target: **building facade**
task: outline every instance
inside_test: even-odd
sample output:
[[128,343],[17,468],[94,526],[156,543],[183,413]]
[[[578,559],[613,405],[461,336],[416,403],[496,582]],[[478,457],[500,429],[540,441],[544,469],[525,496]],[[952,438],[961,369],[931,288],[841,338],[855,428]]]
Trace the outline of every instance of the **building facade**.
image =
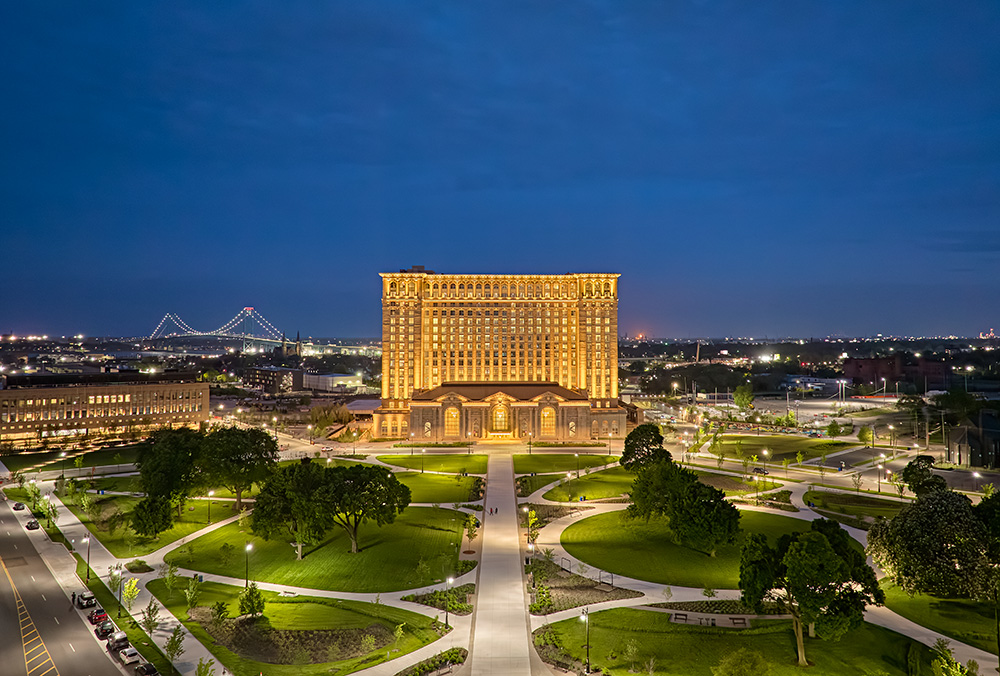
[[243,382],[245,388],[259,390],[263,393],[274,395],[304,390],[304,371],[300,369],[294,369],[271,366],[249,368],[244,375]]
[[0,393],[0,438],[6,442],[91,433],[114,433],[136,428],[150,428],[168,424],[199,425],[209,418],[209,387],[207,383],[196,382],[196,374],[174,373],[153,375],[116,373],[73,376],[11,376],[6,378]]
[[374,436],[439,440],[482,439],[563,440],[617,437],[623,432],[625,415],[618,403],[617,352],[618,273],[548,275],[480,275],[440,274],[417,267],[395,273],[382,273],[382,404],[374,416]]

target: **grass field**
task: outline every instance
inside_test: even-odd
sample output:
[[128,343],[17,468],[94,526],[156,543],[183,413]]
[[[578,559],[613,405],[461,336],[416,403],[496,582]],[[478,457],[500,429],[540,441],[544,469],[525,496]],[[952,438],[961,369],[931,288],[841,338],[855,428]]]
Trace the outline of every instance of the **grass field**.
[[517,484],[526,488],[520,492],[518,496],[525,497],[539,489],[551,483],[565,478],[565,474],[541,474],[533,476],[526,476],[518,477]]
[[937,632],[996,655],[997,645],[997,637],[992,607],[988,603],[971,601],[967,599],[946,599],[920,594],[909,597],[904,591],[883,579],[882,586],[886,594],[886,606],[893,611],[914,622]]
[[897,500],[884,499],[863,495],[811,490],[805,493],[804,498],[806,504],[812,502],[818,508],[851,516],[865,516],[890,518],[896,515],[905,503],[901,503]]
[[602,466],[619,462],[619,457],[594,453],[581,453],[577,454],[563,453],[556,454],[542,453],[530,454],[515,454],[513,458],[515,474],[570,472],[576,472],[578,466],[582,473],[584,469]]
[[[632,485],[635,475],[619,466],[589,474],[554,487],[542,495],[545,499],[557,501],[576,501],[582,496],[589,500],[618,497],[631,491]],[[728,495],[740,495],[753,492],[757,489],[753,482],[747,482],[737,477],[696,470],[700,481],[724,491]],[[761,490],[769,490],[780,485],[769,482],[766,487],[762,485]]]
[[[148,554],[181,538],[192,534],[208,525],[209,510],[207,501],[199,500],[190,500],[187,504],[179,520],[175,519],[172,527],[159,535],[156,539],[137,538],[131,549],[126,542],[123,529],[118,530],[113,536],[107,531],[98,529],[97,525],[77,505],[66,505],[72,512],[113,555],[119,558],[141,556]],[[106,495],[95,497],[95,502],[107,510],[117,508],[125,512],[130,511],[140,499],[135,497]],[[211,510],[212,524],[235,515],[232,507],[235,503],[214,501]],[[176,509],[171,512],[176,518]]]
[[467,477],[459,475],[449,476],[438,474],[422,474],[418,472],[399,472],[394,475],[402,483],[411,489],[411,503],[444,503],[467,502],[470,497],[470,493],[476,477]]
[[[398,624],[403,624],[403,636],[392,648],[393,659],[434,641],[439,636],[431,627],[432,619],[422,615],[384,605],[314,597],[284,598],[273,592],[263,591],[266,602],[264,618],[275,629],[299,630],[365,629],[377,623],[392,632]],[[378,649],[366,655],[344,660],[314,664],[277,665],[243,658],[215,642],[202,625],[189,617],[182,590],[169,595],[161,579],[149,583],[148,588],[185,626],[197,638],[210,649],[218,661],[234,676],[255,676],[261,672],[278,676],[309,676],[334,673],[347,674],[385,661],[386,649]],[[238,596],[243,588],[208,582],[202,585],[199,605],[209,607],[219,601],[228,604],[232,618],[239,615]]]
[[[60,454],[64,451],[43,451],[45,452],[19,453],[0,456],[0,460],[10,471],[23,470],[47,462],[58,461],[44,467],[45,471],[63,469],[63,463],[60,459]],[[90,451],[84,454],[83,467],[89,467],[115,464],[115,456],[120,454],[122,464],[134,462],[139,445],[134,444],[128,446]],[[68,449],[64,467],[68,470],[74,468],[74,458],[69,457],[69,453],[75,453],[74,449]]]
[[[341,466],[346,467],[359,464],[372,464],[338,458],[328,458],[325,460],[322,458],[311,458],[312,462],[324,466]],[[279,462],[277,466],[281,467],[295,464],[299,464],[303,461],[300,459],[294,459],[292,460],[284,460]]]
[[412,455],[385,455],[377,456],[378,460],[384,463],[409,469],[453,473],[486,474],[488,456],[483,454],[437,454],[428,453],[422,454],[418,452]]
[[[236,522],[197,538],[192,544],[193,556],[190,560],[182,550],[176,550],[166,555],[166,560],[184,568],[244,579],[246,563],[244,547],[248,540],[254,546],[249,555],[250,578],[278,584],[336,591],[370,592],[403,590],[428,585],[440,581],[456,571],[463,514],[451,510],[416,507],[409,507],[391,524],[381,527],[369,522],[361,527],[358,545],[363,549],[357,554],[351,554],[349,538],[340,528],[331,529],[325,539],[317,545],[304,548],[302,561],[295,561],[295,550],[289,544],[291,536],[266,541],[240,529]],[[237,553],[227,562],[222,562],[219,549],[226,543],[232,545]],[[422,559],[426,566],[418,566]]]
[[[823,453],[833,453],[858,444],[850,442],[778,435],[725,435],[721,446],[729,459],[736,458],[736,440],[742,441],[742,449],[745,455],[758,455],[758,463],[763,463],[763,449],[769,449],[768,464],[779,463],[786,457],[795,462],[796,454],[801,451],[805,459],[821,457]],[[702,449],[707,451],[707,445]]]
[[[672,542],[666,520],[655,518],[647,522],[640,520],[631,521],[624,518],[623,512],[612,512],[583,519],[568,527],[562,534],[561,543],[570,554],[580,560],[606,571],[656,583],[699,588],[736,589],[738,584],[742,537],[734,544],[719,547],[714,557]],[[807,521],[784,516],[744,510],[741,514],[741,528],[745,531],[763,533],[773,542],[782,534],[807,531],[811,524]]]
[[[807,669],[796,666],[796,647],[790,621],[769,621],[752,630],[727,630],[670,623],[669,614],[635,609],[613,609],[591,614],[590,619],[591,669],[599,666],[606,675],[623,676],[630,673],[630,664],[623,656],[627,643],[634,642],[638,647],[634,668],[646,675],[645,665],[651,657],[655,660],[654,675],[712,676],[712,671],[727,654],[740,648],[760,651],[771,666],[770,676],[789,676],[807,673],[813,676],[842,676],[848,674],[884,673],[888,676],[907,676],[907,655],[911,644],[916,644],[928,673],[931,656],[929,649],[900,634],[867,623],[843,636],[838,642],[806,638],[806,654],[811,666]],[[574,617],[551,625],[572,657],[585,659],[586,625]]]
[[[141,492],[138,475],[105,477],[97,478],[94,483],[96,490],[123,492]],[[199,498],[206,498],[208,490],[214,491],[213,499],[235,499],[235,495],[231,490],[221,487],[200,489],[199,493],[192,497]],[[256,484],[250,489],[242,494],[244,499],[255,496],[259,493],[259,488]]]

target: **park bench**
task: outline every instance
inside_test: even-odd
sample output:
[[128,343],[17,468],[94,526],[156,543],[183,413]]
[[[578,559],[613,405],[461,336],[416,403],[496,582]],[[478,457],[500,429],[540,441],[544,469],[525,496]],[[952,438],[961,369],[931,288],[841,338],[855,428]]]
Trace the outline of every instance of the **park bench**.
[[687,623],[687,613],[674,613],[673,616],[674,621],[677,622]]
[[742,627],[744,628],[748,626],[746,618],[742,617],[729,617],[733,627]]

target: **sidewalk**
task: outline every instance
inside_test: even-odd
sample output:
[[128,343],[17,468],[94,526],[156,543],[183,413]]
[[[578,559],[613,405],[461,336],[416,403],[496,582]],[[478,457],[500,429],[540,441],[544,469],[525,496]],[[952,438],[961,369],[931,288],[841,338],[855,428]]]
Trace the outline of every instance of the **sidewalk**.
[[[491,455],[489,461],[485,521],[480,568],[478,597],[471,654],[471,675],[476,676],[499,676],[526,675],[531,673],[531,653],[526,592],[522,566],[512,456]],[[489,515],[489,509],[497,509],[500,513]]]

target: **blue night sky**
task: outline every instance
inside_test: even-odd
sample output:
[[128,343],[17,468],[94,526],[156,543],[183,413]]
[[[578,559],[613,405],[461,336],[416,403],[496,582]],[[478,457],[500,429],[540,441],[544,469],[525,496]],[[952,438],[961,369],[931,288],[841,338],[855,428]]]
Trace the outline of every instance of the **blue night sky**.
[[1000,2],[664,2],[465,2],[448,2],[8,3],[1,23],[0,207],[0,332],[148,334],[169,310],[199,329],[215,328],[250,304],[286,333],[319,336],[376,336],[379,332],[379,273],[420,264],[443,272],[621,272],[621,330],[662,336],[976,333],[1000,321]]

